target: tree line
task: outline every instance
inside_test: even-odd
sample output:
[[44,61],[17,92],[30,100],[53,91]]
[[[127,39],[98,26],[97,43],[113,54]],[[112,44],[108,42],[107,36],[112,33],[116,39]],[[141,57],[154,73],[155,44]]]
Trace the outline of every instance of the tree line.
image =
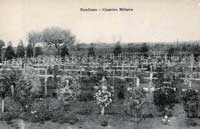
[[[51,28],[46,28],[41,31],[32,31],[27,34],[27,46],[24,46],[23,40],[19,42],[17,47],[13,49],[12,42],[8,42],[7,48],[4,48],[5,44],[5,42],[1,40],[0,41],[0,51],[1,57],[2,57],[7,60],[20,57],[22,58],[26,56],[27,57],[36,57],[40,55],[45,54],[49,55],[50,51],[53,51],[54,56],[60,56],[62,57],[69,56],[71,50],[72,51],[79,53],[77,52],[87,51],[87,55],[90,56],[95,56],[98,52],[99,51],[104,52],[106,51],[113,54],[115,56],[117,56],[124,52],[131,54],[132,53],[140,53],[144,55],[144,56],[148,56],[148,52],[155,51],[162,51],[170,55],[170,54],[174,54],[180,52],[187,52],[192,53],[196,56],[200,55],[200,48],[199,41],[194,42],[166,43],[122,43],[118,40],[117,43],[111,44],[108,48],[108,45],[101,43],[81,44],[77,43],[75,34],[72,34],[70,30],[66,30],[58,27],[49,27]],[[2,56],[2,52],[4,53]],[[101,48],[98,47],[101,46]]]
[[[17,48],[14,48],[11,41],[9,41],[7,46],[6,48],[2,48],[5,46],[5,42],[2,40],[0,40],[0,49],[1,57],[3,56],[4,59],[9,60],[15,58],[21,57],[22,58],[26,56],[27,57],[36,57],[39,55],[45,54],[44,53],[44,52],[49,50],[53,50],[56,56],[59,55],[63,57],[67,55],[69,55],[69,50],[73,45],[75,42],[75,37],[69,30],[65,30],[61,28],[57,27],[50,27],[52,28],[47,28],[43,30],[40,32],[32,31],[27,34],[27,39],[28,43],[26,47],[24,45],[23,41],[21,40],[18,44]],[[3,50],[5,51],[4,53],[4,57],[2,54]],[[45,50],[45,51],[43,50],[44,48]]]

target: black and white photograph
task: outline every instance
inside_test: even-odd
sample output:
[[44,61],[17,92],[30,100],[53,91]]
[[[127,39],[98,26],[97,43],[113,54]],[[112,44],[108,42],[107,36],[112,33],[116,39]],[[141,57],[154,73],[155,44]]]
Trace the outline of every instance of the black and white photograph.
[[0,0],[0,129],[200,129],[200,0]]

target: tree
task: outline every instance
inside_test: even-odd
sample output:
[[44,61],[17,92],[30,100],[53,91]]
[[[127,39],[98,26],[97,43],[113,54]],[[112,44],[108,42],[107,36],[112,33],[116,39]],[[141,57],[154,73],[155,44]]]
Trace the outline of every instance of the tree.
[[68,49],[66,44],[64,44],[61,49],[61,57],[63,58],[67,55],[68,57],[69,54]]
[[8,46],[6,49],[5,58],[8,60],[15,58],[15,53],[12,46],[12,42],[10,42],[9,41]]
[[1,49],[4,45],[5,47],[5,42],[2,40],[0,40],[0,47]]
[[149,51],[149,48],[146,43],[143,43],[141,46],[140,52],[143,53],[143,54],[146,58],[148,56],[147,52]]
[[30,44],[33,50],[33,56],[37,55],[35,54],[36,48],[35,47],[37,44],[38,43],[43,41],[43,36],[41,32],[37,32],[31,31],[33,32],[29,32],[27,37],[29,44],[29,46]]
[[176,50],[172,45],[168,50],[168,55],[174,55],[176,51]]
[[90,44],[90,47],[88,49],[88,57],[93,56],[95,56],[94,44]]
[[26,49],[27,58],[28,57],[32,57],[33,55],[33,48],[31,44],[29,43]]
[[2,47],[5,46],[5,42],[2,40],[0,40],[0,63],[2,60],[1,56],[2,58],[1,54],[2,56]]
[[75,46],[76,50],[79,51],[81,50],[81,46],[78,42]]
[[17,57],[19,57],[23,58],[25,55],[25,50],[22,40],[21,40],[18,45],[17,48],[17,52],[16,53]]
[[122,53],[122,49],[120,43],[120,42],[117,42],[114,48],[113,52],[114,56],[118,56]]
[[43,54],[42,49],[42,48],[38,46],[39,47],[35,47],[35,55],[36,57]]
[[68,48],[71,47],[72,43],[73,45],[75,41],[75,36],[71,34],[72,33],[68,30],[65,30],[58,27],[50,27],[52,28],[47,28],[43,30],[43,41],[45,42],[50,46],[54,45],[57,50],[57,55],[61,54],[60,53],[60,46],[64,44],[66,44],[66,45]]

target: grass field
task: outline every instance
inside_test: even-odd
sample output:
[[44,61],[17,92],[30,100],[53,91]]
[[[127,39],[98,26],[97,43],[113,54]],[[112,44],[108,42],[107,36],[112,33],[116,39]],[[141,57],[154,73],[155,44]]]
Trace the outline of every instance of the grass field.
[[[65,123],[61,124],[59,123],[55,123],[51,121],[48,121],[40,123],[33,123],[25,121],[19,119],[13,120],[12,121],[8,123],[4,121],[0,121],[0,129],[199,129],[200,127],[200,119],[192,119],[186,118],[183,110],[182,105],[178,104],[175,106],[174,115],[170,118],[171,122],[168,125],[162,124],[161,119],[162,118],[158,116],[150,118],[146,118],[141,121],[137,123],[135,118],[131,116],[125,115],[121,113],[117,114],[115,113],[111,113],[107,112],[107,114],[103,116],[99,115],[99,113],[97,112],[90,113],[89,111],[82,111],[85,110],[91,104],[89,103],[78,103],[82,105],[78,107],[77,106],[78,102],[71,107],[71,110],[73,110],[73,114],[79,119],[76,123]],[[84,109],[80,110],[80,107]],[[94,108],[90,110],[95,110]]]

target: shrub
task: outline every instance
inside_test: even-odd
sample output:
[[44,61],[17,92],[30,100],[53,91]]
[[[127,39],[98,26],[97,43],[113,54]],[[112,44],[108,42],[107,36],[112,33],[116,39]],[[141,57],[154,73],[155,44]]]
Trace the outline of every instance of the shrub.
[[188,117],[192,117],[190,118],[195,117],[200,117],[200,101],[199,103],[200,99],[200,95],[198,91],[193,89],[188,89],[188,91],[187,89],[183,95],[183,103],[184,111],[186,112],[187,116]]
[[20,118],[19,117],[22,112],[22,108],[20,104],[12,99],[11,97],[6,97],[5,100],[5,111],[4,113],[0,113],[0,120],[9,122],[10,121],[14,119]]
[[0,120],[3,121],[10,122],[11,120],[19,118],[19,112],[3,112],[5,113],[1,113],[0,116]]
[[71,79],[70,79],[66,77],[61,77],[61,79],[58,84],[58,98],[64,101],[67,101],[76,100],[78,96],[80,93],[80,89],[78,79],[75,77],[74,77]]
[[163,116],[168,115],[166,116],[171,116],[172,114],[174,105],[177,101],[177,82],[176,84],[177,79],[174,78],[173,73],[171,73],[170,69],[166,67],[167,68],[159,67],[157,75],[158,79],[155,86],[155,90],[153,94],[154,99],[154,103],[159,111],[160,112],[161,112]]
[[78,100],[81,101],[85,101],[94,100],[94,96],[92,95],[94,94],[93,91],[81,91],[78,97]]
[[[35,99],[32,103],[31,102],[29,107],[26,108],[29,109],[17,116],[25,120],[27,120],[33,122],[41,122],[51,120],[55,122],[57,122],[62,123],[67,122],[72,124],[78,121],[78,120],[75,115],[74,117],[70,116],[69,115],[66,111],[65,108],[63,101],[59,100],[55,98],[47,98],[43,99]],[[9,115],[8,114],[7,118],[2,117],[2,119],[10,119]]]
[[36,102],[38,101],[34,102],[31,106],[31,109],[29,113],[27,114],[29,118],[30,121],[35,122],[40,122],[48,120],[52,119],[51,118],[52,114],[49,109],[47,103],[42,101],[43,102]]
[[168,115],[172,115],[173,108],[176,101],[175,100],[175,94],[174,90],[167,88],[162,88],[160,89],[159,89],[155,91],[154,92],[154,103],[157,107],[160,112],[164,115],[166,114]]
[[186,121],[186,125],[195,127],[196,125],[197,127],[198,123],[192,119],[190,119]]
[[8,112],[12,112],[10,113],[17,112],[15,113],[20,112],[22,111],[22,106],[19,104],[21,103],[19,103],[14,100],[12,100],[14,99],[10,97],[6,97],[5,100],[5,111]]
[[108,121],[104,120],[101,122],[101,126],[105,127],[108,126]]
[[59,119],[58,118],[57,122],[62,123],[69,123],[73,125],[74,124],[78,122],[79,120],[75,114],[69,114],[65,115],[62,115],[62,117],[58,117]]
[[125,104],[126,107],[127,105],[126,113],[128,113],[130,115],[134,115],[134,117],[139,118],[141,121],[141,119],[143,116],[142,110],[146,102],[145,103],[146,92],[140,87],[128,87],[127,90],[128,91],[127,94],[126,99],[124,104]]
[[63,101],[61,101],[55,98],[48,98],[41,100],[37,100],[32,103],[31,105],[31,109],[30,111],[23,114],[23,119],[28,120],[34,122],[41,122],[50,120],[54,122],[65,123],[67,122],[72,124],[78,121],[78,118],[77,120],[76,116],[69,115],[65,110]]

